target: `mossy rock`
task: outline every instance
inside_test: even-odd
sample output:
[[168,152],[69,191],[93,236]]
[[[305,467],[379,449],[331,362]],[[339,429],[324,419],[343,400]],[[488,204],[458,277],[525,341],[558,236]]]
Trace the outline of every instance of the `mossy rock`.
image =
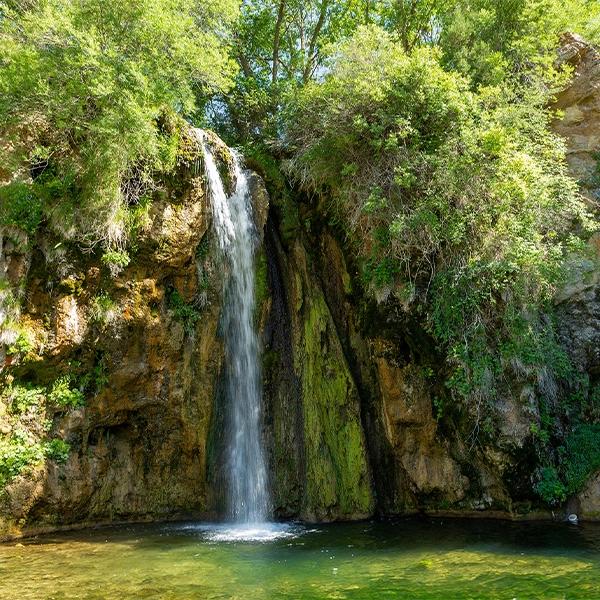
[[310,517],[320,519],[346,519],[365,518],[372,514],[374,502],[364,436],[361,424],[358,393],[334,329],[331,317],[323,297],[310,297],[310,307],[304,321],[302,357],[303,361],[302,389],[307,477],[305,511]]

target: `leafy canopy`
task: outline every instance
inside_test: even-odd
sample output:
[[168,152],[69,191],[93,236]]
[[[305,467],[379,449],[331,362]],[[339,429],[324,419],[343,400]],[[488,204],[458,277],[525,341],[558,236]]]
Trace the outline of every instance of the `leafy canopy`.
[[592,41],[599,41],[600,5],[594,0],[460,0],[453,2],[446,2],[437,18],[439,23],[439,45],[443,49],[445,66],[468,75],[474,84],[499,84],[508,77],[516,77],[522,80],[536,75],[546,79],[550,78],[556,50],[561,34],[567,31],[583,34]]
[[[100,0],[41,0],[27,3],[0,2],[0,128],[4,153],[13,174],[43,182],[42,202],[65,236],[77,237],[92,244],[102,242],[108,246],[122,246],[126,240],[127,206],[136,202],[151,185],[151,171],[171,165],[174,159],[174,131],[166,126],[165,113],[192,114],[196,108],[197,98],[228,89],[235,68],[227,53],[227,30],[236,15],[236,0],[133,0],[113,3]],[[4,188],[3,196],[14,193]]]
[[393,36],[407,53],[419,47],[437,47],[442,53],[442,64],[448,69],[460,72],[468,77],[470,86],[497,85],[512,77],[521,80],[534,77],[551,78],[554,55],[561,34],[568,30],[585,36],[592,42],[600,42],[600,3],[594,0],[312,0],[305,2],[294,0],[251,0],[242,3],[241,18],[236,28],[234,55],[240,67],[233,92],[222,97],[211,114],[213,124],[231,141],[261,143],[265,136],[276,138],[281,130],[280,109],[285,106],[284,96],[313,80],[319,80],[327,71],[326,62],[338,43],[348,39],[362,25],[376,24]]

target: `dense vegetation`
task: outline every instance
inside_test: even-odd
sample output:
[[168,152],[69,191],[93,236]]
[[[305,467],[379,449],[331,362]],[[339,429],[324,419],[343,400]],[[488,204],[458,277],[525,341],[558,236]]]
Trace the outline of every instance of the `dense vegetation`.
[[[140,204],[153,186],[152,173],[157,170],[173,167],[178,136],[171,117],[174,113],[193,115],[207,95],[228,89],[234,69],[223,39],[225,28],[232,23],[237,11],[235,1],[195,2],[191,0],[136,0],[118,4],[85,0],[0,3],[0,61],[0,120],[5,166],[16,180],[2,190],[4,222],[24,221],[30,233],[42,218],[48,218],[63,235],[93,246],[100,243],[113,252],[123,249],[136,212],[129,208]],[[114,253],[108,260],[124,261]]]
[[[534,483],[541,497],[552,504],[577,491],[599,463],[594,441],[598,440],[597,415],[584,424],[584,405],[593,395],[589,382],[578,376],[556,338],[550,301],[564,278],[566,264],[582,256],[594,223],[565,167],[563,142],[549,131],[551,98],[570,75],[553,62],[561,34],[568,29],[600,41],[600,9],[594,0],[387,0],[253,1],[137,0],[114,4],[99,0],[0,1],[0,181],[0,224],[16,226],[32,237],[43,223],[61,237],[103,252],[103,262],[117,272],[128,265],[131,238],[152,201],[156,172],[174,169],[183,119],[213,127],[259,162],[282,200],[284,217],[294,213],[294,202],[305,193],[319,196],[327,216],[336,220],[357,255],[365,297],[394,298],[417,316],[448,360],[441,371],[448,380],[448,393],[437,402],[440,416],[458,407],[471,417],[474,444],[494,436],[494,401],[512,391],[516,382],[530,382],[536,391],[543,420],[534,432],[539,460]],[[174,292],[168,297],[173,312],[191,329],[199,315]],[[96,299],[98,321],[110,313],[112,300],[106,294]],[[22,461],[19,455],[3,466],[5,479]],[[59,456],[65,449],[56,446],[47,451]]]
[[[571,367],[554,334],[551,320],[544,308],[562,279],[566,255],[584,250],[580,240],[570,232],[591,225],[574,183],[565,171],[563,142],[548,131],[547,96],[537,88],[506,86],[485,87],[471,93],[466,77],[444,70],[435,51],[423,47],[407,55],[400,45],[376,28],[364,28],[339,47],[324,83],[307,85],[293,105],[287,131],[294,146],[294,157],[287,167],[304,188],[327,195],[331,211],[340,216],[359,253],[365,286],[375,293],[393,294],[422,314],[424,324],[448,356],[450,395],[471,413],[473,442],[494,434],[494,405],[501,395],[514,393],[515,382],[530,382],[549,403],[555,402],[560,383],[571,375]],[[447,399],[438,399],[438,411],[447,410]]]

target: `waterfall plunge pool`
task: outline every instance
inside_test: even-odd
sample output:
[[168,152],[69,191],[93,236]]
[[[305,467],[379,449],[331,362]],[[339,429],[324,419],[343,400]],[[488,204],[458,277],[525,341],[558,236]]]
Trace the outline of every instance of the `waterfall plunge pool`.
[[279,525],[265,528],[274,534],[257,540],[248,535],[235,539],[230,526],[192,523],[114,527],[51,535],[0,545],[0,598],[5,600],[54,599],[242,599],[446,599],[553,599],[600,598],[600,524],[518,523],[440,519],[410,519],[393,522],[371,522],[315,526]]
[[213,523],[199,524],[193,523],[181,526],[181,530],[196,532],[204,539],[215,542],[272,542],[279,539],[286,538],[295,538],[304,533],[305,529],[300,526],[286,523],[280,523],[267,522],[263,523]]

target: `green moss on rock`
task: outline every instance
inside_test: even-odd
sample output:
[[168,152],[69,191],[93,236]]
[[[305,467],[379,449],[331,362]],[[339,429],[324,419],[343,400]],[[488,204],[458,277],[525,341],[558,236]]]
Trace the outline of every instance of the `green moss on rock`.
[[305,511],[309,516],[320,519],[337,518],[356,518],[369,516],[374,508],[363,432],[360,419],[358,394],[341,349],[339,341],[331,329],[332,325],[328,309],[322,296],[313,299],[304,323],[303,371],[302,375],[303,391],[303,409],[306,451],[306,490]]
[[261,246],[255,258],[255,305],[258,311],[260,311],[263,304],[269,295],[268,273],[267,264],[267,257],[264,247]]

